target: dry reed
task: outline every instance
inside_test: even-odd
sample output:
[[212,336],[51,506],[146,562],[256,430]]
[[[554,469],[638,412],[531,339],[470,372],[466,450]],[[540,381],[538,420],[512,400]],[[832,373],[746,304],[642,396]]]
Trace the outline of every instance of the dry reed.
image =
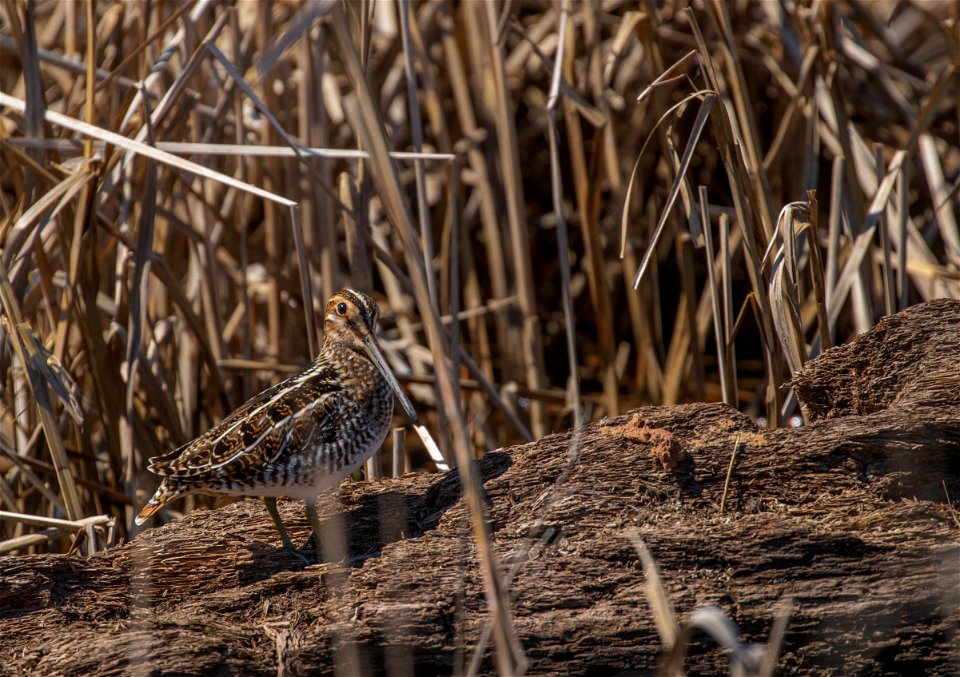
[[[82,531],[88,552],[131,535],[133,513],[154,486],[144,460],[186,442],[317,351],[316,318],[326,295],[348,284],[375,291],[383,304],[385,350],[441,444],[431,457],[420,445],[387,456],[392,472],[453,462],[463,468],[491,606],[501,610],[496,631],[503,671],[522,664],[522,651],[510,641],[507,594],[488,546],[480,493],[468,461],[488,449],[646,404],[721,399],[775,425],[797,416],[796,399],[782,385],[801,364],[912,302],[960,294],[960,241],[956,213],[960,178],[957,11],[953,4],[782,3],[474,2],[184,2],[68,3],[8,0],[0,6],[0,375],[0,541],[24,537],[39,517],[61,521],[13,548],[62,549]],[[108,536],[86,527],[100,515],[118,520]]]

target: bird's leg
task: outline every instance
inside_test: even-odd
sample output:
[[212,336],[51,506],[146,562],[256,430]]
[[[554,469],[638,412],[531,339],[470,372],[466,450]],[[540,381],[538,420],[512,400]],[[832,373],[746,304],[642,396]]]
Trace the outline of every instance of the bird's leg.
[[306,515],[313,531],[316,543],[316,550],[318,558],[322,560],[321,547],[321,527],[318,515],[316,510],[315,499],[308,499],[306,502]]
[[280,535],[284,550],[288,551],[306,563],[307,559],[294,547],[286,531],[278,510],[276,497],[264,496],[263,500],[268,512],[273,520],[274,524]]

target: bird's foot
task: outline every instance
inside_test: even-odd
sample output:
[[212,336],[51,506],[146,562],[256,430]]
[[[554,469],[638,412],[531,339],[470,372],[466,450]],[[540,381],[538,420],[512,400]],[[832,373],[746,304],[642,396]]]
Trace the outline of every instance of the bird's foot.
[[323,558],[318,541],[314,535],[311,535],[300,547],[299,551],[305,553],[309,553],[316,556],[318,562],[323,562]]
[[310,562],[307,555],[313,552],[313,551],[306,548],[297,549],[291,545],[285,545],[282,550],[298,559],[305,564],[309,564]]

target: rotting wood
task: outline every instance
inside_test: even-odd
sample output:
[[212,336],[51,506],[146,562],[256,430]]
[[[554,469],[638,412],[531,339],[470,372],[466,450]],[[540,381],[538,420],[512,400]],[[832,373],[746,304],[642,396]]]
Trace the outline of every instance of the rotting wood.
[[[950,673],[960,670],[960,533],[944,496],[960,497],[960,392],[955,382],[960,356],[960,301],[936,301],[906,310],[806,366],[794,382],[812,424],[796,429],[765,430],[723,404],[700,404],[644,409],[587,428],[489,454],[479,464],[490,497],[493,541],[506,571],[514,570],[511,610],[533,674],[603,674],[656,668],[662,651],[644,591],[645,579],[630,535],[638,532],[650,549],[681,620],[698,605],[718,604],[738,623],[747,641],[765,642],[778,601],[787,594],[795,601],[780,664],[783,672]],[[0,558],[0,672],[11,674],[115,674],[132,672],[269,674],[352,673],[445,673],[466,662],[488,616],[457,477],[420,474],[344,485],[322,504],[326,526],[346,526],[345,558],[336,554],[336,537],[324,539],[325,562],[304,566],[278,549],[270,520],[260,504],[250,499],[214,511],[195,511],[173,524],[147,531],[132,542],[86,559],[55,555]],[[675,471],[666,471],[631,425],[666,431],[684,452]],[[692,673],[724,671],[727,658],[703,640],[686,662]],[[309,531],[298,503],[281,504],[292,533],[304,538]],[[719,511],[731,453],[740,440],[723,515]]]

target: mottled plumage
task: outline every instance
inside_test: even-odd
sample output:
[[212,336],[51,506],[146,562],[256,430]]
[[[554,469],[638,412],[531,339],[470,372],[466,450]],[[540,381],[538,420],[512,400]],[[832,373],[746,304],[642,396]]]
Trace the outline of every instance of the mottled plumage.
[[150,459],[149,470],[164,477],[157,491],[135,520],[139,525],[168,502],[191,493],[263,496],[287,548],[291,547],[276,510],[276,497],[285,496],[305,500],[311,523],[316,530],[313,502],[319,493],[338,484],[379,448],[390,427],[393,411],[393,392],[397,393],[409,416],[416,421],[416,414],[385,363],[374,336],[379,309],[368,295],[345,289],[330,298],[325,309],[323,345],[317,358],[303,371],[256,395],[198,438],[168,454]]

